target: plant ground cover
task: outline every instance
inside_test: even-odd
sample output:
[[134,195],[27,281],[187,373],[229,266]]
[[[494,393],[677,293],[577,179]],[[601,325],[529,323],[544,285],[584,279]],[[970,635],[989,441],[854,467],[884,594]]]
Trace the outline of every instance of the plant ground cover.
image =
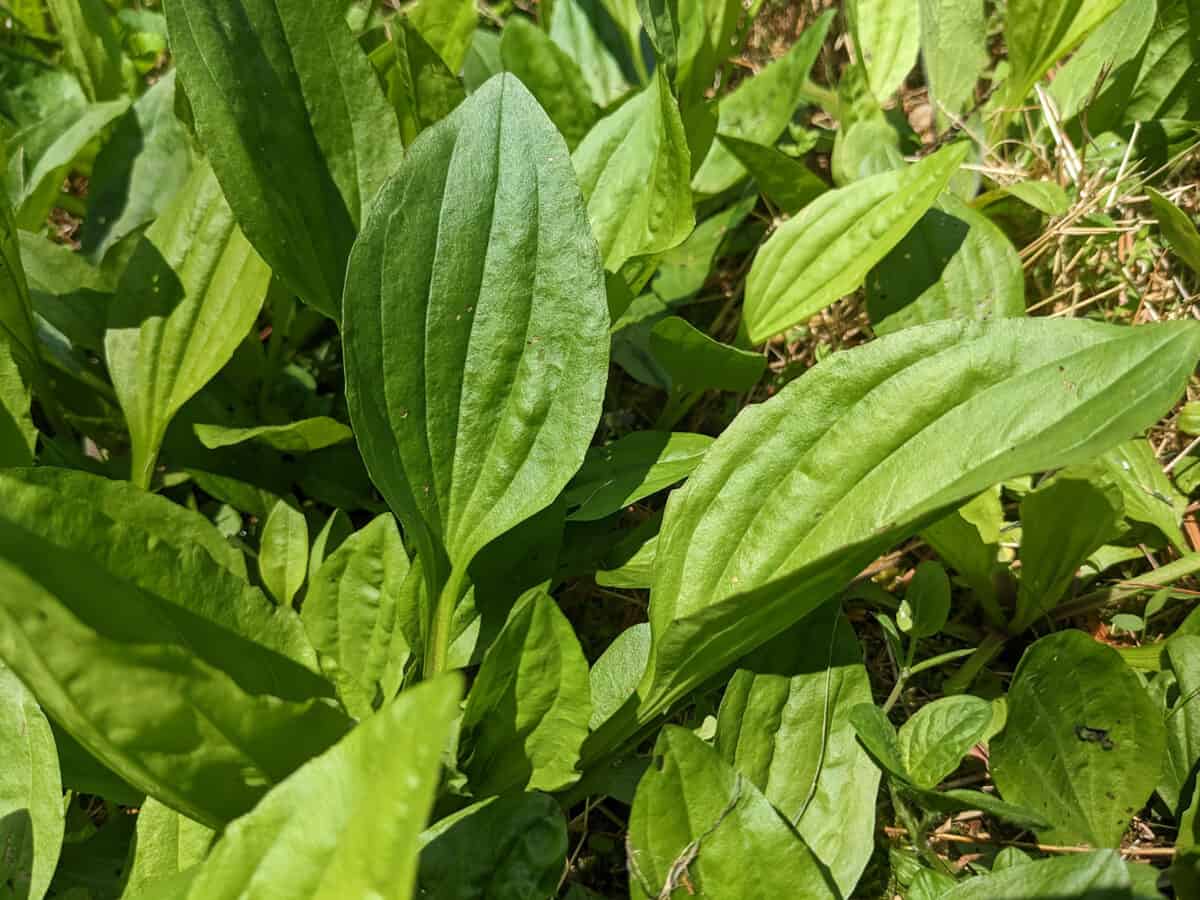
[[0,0],[0,118],[6,202],[0,222],[0,898],[94,900],[246,898],[1041,898],[1200,897],[1200,383],[1200,8],[1191,0],[385,0]]

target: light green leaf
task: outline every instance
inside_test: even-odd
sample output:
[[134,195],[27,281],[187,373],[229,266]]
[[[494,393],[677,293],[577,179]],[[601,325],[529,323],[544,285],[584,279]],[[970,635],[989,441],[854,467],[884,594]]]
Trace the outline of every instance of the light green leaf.
[[1160,229],[1174,251],[1195,273],[1200,274],[1200,234],[1189,216],[1152,188],[1147,187],[1146,191]]
[[354,527],[348,515],[342,509],[335,509],[331,514],[313,541],[309,559],[309,571],[315,573],[319,571],[325,559],[340,547],[342,543],[354,533]]
[[950,318],[981,319],[1023,316],[1025,312],[1024,274],[1018,253],[1002,230],[985,216],[948,194],[929,210],[871,272],[866,281],[867,306],[876,334],[885,334],[905,327]]
[[919,564],[907,588],[896,618],[900,630],[910,634],[913,639],[928,637],[937,634],[945,625],[950,610],[951,596],[949,579],[940,563],[926,560]]
[[615,560],[606,558],[604,566],[595,572],[594,577],[597,584],[606,587],[649,589],[653,582],[653,572],[658,540],[657,526],[654,533],[640,542],[631,554],[626,554]]
[[920,0],[919,12],[921,57],[932,103],[940,123],[948,120],[948,113],[959,117],[973,105],[975,87],[989,60],[987,49],[987,25],[984,0]]
[[848,718],[863,746],[879,766],[891,776],[903,782],[907,781],[908,775],[901,753],[897,732],[885,713],[871,702],[854,705],[848,711]]
[[1115,10],[1124,0],[1010,0],[1006,13],[1005,41],[1009,55],[1009,72],[1006,88],[1006,103],[1011,107],[1018,106],[1052,65],[1079,45],[1087,35]]
[[1156,528],[1183,554],[1189,551],[1179,526],[1188,504],[1187,498],[1174,487],[1148,441],[1143,438],[1124,442],[1102,456],[1098,462],[1098,467],[1117,483],[1124,502],[1124,514],[1129,520],[1149,524]]
[[487,799],[443,819],[423,834],[416,895],[424,900],[483,900],[494,897],[529,898],[548,898],[555,895],[562,875],[563,863],[569,852],[566,822],[557,802],[543,794],[527,793]]
[[920,44],[920,29],[914,25],[919,22],[921,13],[920,0],[853,0],[846,6],[858,54],[867,71],[871,89],[875,96],[882,99],[889,98],[902,84],[916,63]]
[[552,598],[536,587],[524,595],[514,608],[500,634],[488,650],[468,696],[461,726],[462,767],[477,798],[517,790],[560,790],[578,780],[576,765],[591,715],[588,665],[571,625]]
[[565,499],[568,505],[580,507],[568,516],[571,521],[588,521],[602,518],[686,478],[699,464],[714,439],[705,435],[683,432],[678,433],[647,431],[631,433],[607,446],[589,449],[582,467],[566,488]]
[[590,89],[593,101],[600,107],[607,107],[627,94],[637,82],[625,37],[600,0],[554,0],[549,33],[552,40],[564,50],[579,66]]
[[[735,90],[721,99],[717,134],[771,147],[785,129],[803,98],[803,86],[817,57],[833,18],[833,11],[828,11],[808,26],[784,56],[776,60],[756,75],[741,82]],[[714,142],[691,182],[693,190],[700,195],[715,195],[735,185],[745,174],[745,168],[720,140]]]
[[462,572],[480,548],[551,503],[579,466],[600,416],[607,370],[608,322],[603,274],[562,139],[517,78],[505,74],[492,79],[447,118],[422,134],[393,178],[386,184],[354,250],[348,273],[344,327],[347,402],[366,466],[421,556],[432,596],[440,592],[450,562]]
[[940,900],[1036,900],[1047,897],[1102,897],[1116,900],[1131,898],[1129,876],[1121,857],[1116,852],[1093,852],[1038,860],[1000,869],[990,874],[964,880],[949,892],[941,895]]
[[830,873],[842,896],[850,897],[874,849],[874,828],[879,772],[859,744],[848,714],[851,707],[872,701],[862,648],[837,607],[830,606],[813,615],[746,659],[727,686],[719,711],[716,747],[722,758],[749,779],[796,829]]
[[870,177],[824,194],[804,208],[800,215],[780,227],[757,253],[746,281],[745,320],[751,341],[757,344],[803,321],[862,284],[869,271],[895,247],[937,198],[966,157],[966,145],[948,147],[912,167]]
[[645,669],[650,650],[650,628],[648,623],[638,623],[622,631],[605,650],[592,666],[589,676],[592,710],[589,728],[596,729],[633,695]]
[[520,15],[508,19],[502,33],[500,52],[504,69],[517,76],[540,104],[572,150],[583,140],[597,120],[597,112],[591,98],[587,83],[576,62],[541,29]]
[[933,788],[957,769],[963,758],[984,736],[992,719],[991,705],[987,701],[969,695],[946,696],[924,705],[900,728],[898,737],[900,756],[910,781],[920,788]]
[[186,128],[175,116],[176,74],[173,70],[167,73],[139,98],[119,119],[96,159],[88,184],[88,210],[79,234],[81,252],[98,262],[114,244],[164,213],[175,194],[185,183],[191,167],[191,147]]
[[666,726],[658,737],[652,762],[638,786],[630,817],[626,842],[630,895],[645,900],[673,896],[687,884],[696,895],[741,900],[747,898],[801,896],[815,900],[839,896],[819,860],[752,782],[724,762],[710,747],[685,728]]
[[690,188],[691,160],[680,110],[664,77],[656,74],[651,85],[601,121],[588,133],[571,158],[588,207],[587,211],[606,270],[617,271],[632,257],[657,253],[679,245],[692,232],[695,222]]
[[1015,197],[1023,203],[1049,216],[1063,215],[1070,207],[1070,201],[1066,193],[1058,184],[1048,181],[1022,181],[998,187],[976,198],[971,204],[978,209],[984,209],[993,202],[1005,196]]
[[338,315],[348,255],[355,233],[378,189],[403,156],[399,128],[375,74],[343,18],[341,4],[303,0],[217,0],[200,4],[187,0],[169,0],[165,5],[173,55],[194,114],[197,133],[245,234],[274,271],[301,298],[332,318]]
[[765,403],[744,409],[708,452],[702,464],[669,499],[658,549],[650,611],[655,650],[637,697],[589,740],[587,761],[620,743],[629,730],[654,721],[687,693],[818,606],[885,550],[992,485],[1026,474],[1087,460],[1151,424],[1178,399],[1200,353],[1200,326],[1184,324],[1123,329],[1077,321],[1015,319],[983,323],[947,323],[911,329],[828,358]]
[[197,437],[204,446],[210,449],[232,446],[249,441],[256,441],[285,453],[306,453],[353,441],[353,433],[349,427],[332,418],[320,416],[283,425],[237,428],[205,424],[198,424],[193,427]]
[[397,606],[410,565],[393,516],[386,512],[349,538],[327,558],[319,571],[313,574],[302,610],[303,622],[320,659],[322,671],[338,688],[339,695],[352,715],[362,719],[398,690],[402,668],[409,652],[404,635],[398,624],[403,613]]
[[151,798],[147,798],[137,817],[136,834],[131,850],[131,864],[122,896],[123,900],[136,900],[146,891],[203,861],[214,838],[213,831]]
[[1179,816],[1195,787],[1197,766],[1200,761],[1200,636],[1176,632],[1168,642],[1165,652],[1174,678],[1163,697],[1167,739],[1165,760],[1156,791],[1174,815]]
[[26,371],[35,366],[38,359],[38,345],[36,336],[29,288],[22,259],[22,246],[11,209],[6,205],[0,204],[4,207],[0,211],[0,342],[7,345],[15,360]]
[[1011,626],[1014,633],[1021,632],[1051,610],[1065,598],[1078,569],[1091,554],[1114,536],[1123,510],[1120,492],[1107,480],[1060,477],[1025,496],[1019,506],[1022,527],[1020,582],[1017,603]]
[[262,583],[268,592],[279,605],[289,607],[306,580],[309,551],[307,522],[304,514],[282,499],[276,502],[266,520],[260,539],[258,558],[258,568]]
[[409,19],[431,47],[438,52],[450,70],[456,73],[460,71],[478,21],[478,14],[474,0],[420,0],[405,13]]
[[747,171],[762,193],[785,213],[794,214],[829,189],[828,185],[802,161],[791,157],[772,146],[766,146],[722,135],[717,138]]
[[406,145],[411,144],[418,133],[448,115],[465,97],[465,91],[457,76],[448,68],[442,58],[425,40],[407,16],[392,19],[392,40],[373,51],[370,58],[386,84],[388,97],[399,117],[401,138]]
[[691,390],[706,389],[746,392],[756,385],[766,370],[766,357],[759,353],[743,350],[718,342],[683,318],[672,316],[659,321],[650,332],[650,349],[659,363],[671,378],[673,385]]
[[1096,847],[1117,847],[1130,818],[1146,803],[1158,782],[1166,747],[1165,729],[1160,713],[1139,680],[1116,651],[1077,631],[1063,631],[1038,640],[1024,653],[1008,696],[1008,714],[1005,729],[990,742],[990,768],[1003,798],[1040,812],[1054,826],[1037,832],[1040,840],[1047,843],[1086,842]]
[[105,352],[114,387],[129,426],[132,443],[132,480],[143,488],[149,487],[166,429],[179,409],[223,367],[254,324],[272,274],[242,235],[209,167],[198,165],[166,211],[145,234],[129,261],[109,310]]
[[309,762],[272,790],[252,812],[230,824],[200,869],[186,897],[190,900],[230,900],[282,891],[295,900],[339,900],[350,897],[411,898],[416,879],[420,835],[433,804],[461,688],[458,677],[446,676],[404,692],[321,756]]
[[35,700],[13,673],[0,663],[0,750],[4,763],[0,768],[0,847],[5,848],[0,860],[0,884],[4,885],[8,896],[30,900],[40,900],[45,896],[55,870],[63,837],[64,821],[63,795],[55,742],[48,722]]
[[111,10],[103,0],[47,0],[47,6],[62,43],[65,60],[78,79],[88,98],[93,101],[115,100],[124,91],[121,48]]

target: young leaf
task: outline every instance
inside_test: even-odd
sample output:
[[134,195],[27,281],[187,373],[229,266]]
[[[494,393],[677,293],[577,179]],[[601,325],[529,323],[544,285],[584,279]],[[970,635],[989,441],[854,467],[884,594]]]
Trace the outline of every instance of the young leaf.
[[294,900],[332,900],[349,897],[410,897],[416,880],[420,834],[431,809],[461,689],[457,676],[446,676],[404,692],[317,759],[313,759],[272,790],[252,812],[230,824],[196,874],[187,900],[231,900],[281,888]]
[[944,627],[950,610],[951,593],[949,580],[943,567],[937,561],[924,561],[918,565],[906,591],[896,618],[900,630],[910,634],[913,639],[934,636]]
[[1152,188],[1145,188],[1160,228],[1173,250],[1195,273],[1200,274],[1200,236],[1195,225],[1185,213]]
[[779,228],[757,253],[746,282],[745,321],[751,341],[757,344],[803,321],[861,285],[869,270],[897,245],[940,194],[966,157],[966,145],[948,147],[912,167],[876,175],[819,196],[796,217]]
[[574,150],[595,124],[597,115],[587,84],[577,64],[540,28],[519,15],[509,18],[502,32],[500,51],[503,68],[517,76],[537,100],[564,138],[569,150]]
[[151,890],[165,881],[203,861],[214,838],[214,832],[150,797],[141,806],[137,817],[136,834],[131,850],[131,863],[122,897],[140,897],[143,891]]
[[922,706],[901,728],[898,736],[900,756],[909,780],[919,788],[932,788],[957,769],[963,758],[975,744],[982,740],[992,719],[991,705],[987,701],[969,695],[946,696]]
[[575,768],[580,748],[587,733],[591,710],[587,663],[571,625],[552,598],[537,588],[524,595],[486,655],[468,696],[461,727],[461,743],[465,755],[461,764],[475,796],[482,797],[517,790],[558,790],[571,784],[580,777]]
[[[697,895],[743,900],[754,897],[804,896],[815,900],[840,896],[813,852],[751,782],[720,759],[716,752],[687,729],[668,725],[658,737],[651,765],[639,784],[631,812],[626,843],[630,896],[644,900],[672,896],[687,883]],[[755,872],[754,878],[746,879],[748,868]]]
[[321,416],[302,420],[283,425],[234,428],[217,425],[198,424],[193,427],[197,437],[204,446],[210,449],[219,449],[253,440],[285,453],[306,453],[353,441],[353,433],[350,428],[334,419]]
[[872,853],[879,772],[859,744],[848,711],[856,705],[871,702],[871,692],[860,644],[838,609],[831,604],[745,659],[726,689],[718,716],[716,747],[722,758],[751,781],[796,829],[830,873],[842,896],[850,897]]
[[0,778],[0,847],[5,848],[0,860],[0,881],[14,897],[38,900],[45,896],[56,867],[63,838],[64,822],[63,794],[55,742],[48,722],[35,700],[12,672],[0,664],[0,754],[4,758],[3,774]]
[[1118,653],[1079,631],[1063,631],[1038,640],[1023,654],[1009,695],[1006,727],[990,744],[990,762],[994,779],[1004,798],[1040,812],[1053,826],[1038,832],[1039,839],[1048,843],[1086,842],[1097,847],[1117,847],[1130,818],[1147,802],[1159,778],[1166,745],[1162,717],[1136,675],[1125,664]]
[[879,263],[866,279],[867,306],[876,334],[884,334],[910,326],[949,318],[980,319],[1023,316],[1025,312],[1024,275],[1019,255],[1003,231],[982,214],[947,193]]
[[397,607],[410,566],[393,516],[386,512],[346,540],[312,577],[302,610],[302,619],[320,659],[323,672],[338,688],[338,693],[351,714],[361,719],[371,714],[379,703],[397,692],[408,649],[402,631],[397,625],[401,612]]
[[1104,897],[1119,898],[1130,897],[1128,872],[1120,856],[1115,852],[1092,852],[1038,860],[1000,869],[993,868],[993,873],[963,880],[952,890],[939,896],[939,900],[1034,900],[1047,897]]
[[919,14],[921,55],[930,97],[940,123],[948,119],[947,113],[958,116],[967,111],[973,103],[975,87],[989,60],[987,49],[987,24],[984,0],[920,0]]
[[708,389],[747,392],[756,385],[766,369],[766,357],[761,354],[720,343],[681,317],[672,316],[659,321],[650,332],[650,348],[655,357],[677,387],[693,390]]
[[605,517],[685,478],[699,465],[713,438],[701,434],[647,431],[631,433],[607,446],[589,448],[583,464],[564,492],[567,505],[579,507],[568,518],[574,521],[590,521]]
[[[831,9],[808,26],[784,56],[773,62],[755,76],[746,80],[720,101],[717,131],[720,135],[771,147],[786,128],[802,98],[803,86],[820,50],[833,18]],[[745,174],[745,170],[725,145],[715,140],[691,181],[692,189],[700,195],[715,195],[735,185]]]
[[920,21],[920,0],[850,0],[847,10],[858,54],[868,73],[870,87],[875,96],[882,99],[890,97],[902,84],[916,63],[921,32],[914,24]]
[[392,19],[392,40],[376,49],[371,55],[371,60],[386,84],[388,97],[399,117],[401,139],[408,146],[421,131],[445,117],[465,98],[464,87],[438,54],[425,40],[406,15]]
[[523,793],[484,800],[445,818],[422,834],[416,896],[426,900],[482,900],[493,897],[554,897],[569,850],[566,823],[557,802],[543,794]]
[[660,252],[679,245],[692,231],[695,223],[689,179],[692,165],[680,110],[664,76],[658,74],[647,88],[600,122],[588,134],[571,156],[606,270],[617,271],[631,258]]
[[284,500],[278,500],[266,520],[261,536],[258,558],[258,566],[262,584],[278,604],[285,607],[289,607],[305,581],[309,554],[307,521],[304,514]]
[[330,317],[337,317],[350,247],[367,206],[403,155],[398,126],[377,78],[344,19],[341,4],[303,0],[215,0],[200,5],[189,0],[169,0],[165,5],[173,56],[193,111],[198,135],[245,234],[279,277],[302,299]]
[[1153,423],[1177,399],[1200,353],[1200,327],[1184,324],[1120,329],[1087,322],[1014,319],[987,323],[947,323],[911,329],[827,359],[763,404],[745,409],[707,452],[704,462],[669,500],[658,550],[650,613],[655,649],[638,697],[589,742],[588,760],[640,722],[651,721],[691,690],[819,605],[885,549],[997,482],[1087,459]]
[[1124,0],[1012,0],[1007,8],[1005,40],[1009,55],[1009,72],[1006,88],[1006,102],[1010,107],[1019,105],[1037,82],[1055,62],[1077,47],[1087,35],[1117,8]]
[[422,134],[393,178],[385,185],[352,254],[347,281],[344,334],[347,399],[359,446],[371,475],[415,544],[434,597],[446,579],[446,558],[462,571],[484,545],[550,504],[579,466],[600,415],[607,370],[608,323],[603,274],[562,138],[517,79],[503,74],[491,80],[447,118]]
[[224,366],[255,322],[272,274],[242,235],[209,167],[199,165],[166,211],[145,234],[130,259],[109,312],[105,352],[114,387],[129,426],[132,443],[132,481],[148,489],[166,430],[178,410]]

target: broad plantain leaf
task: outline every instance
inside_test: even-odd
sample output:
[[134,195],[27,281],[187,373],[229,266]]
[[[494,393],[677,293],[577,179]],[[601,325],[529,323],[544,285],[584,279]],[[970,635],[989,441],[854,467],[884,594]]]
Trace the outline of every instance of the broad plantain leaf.
[[419,0],[405,14],[430,46],[437,51],[452,72],[460,71],[478,21],[478,13],[474,0]]
[[130,259],[108,313],[105,352],[114,387],[129,426],[132,443],[132,481],[148,489],[168,425],[180,408],[226,364],[255,321],[272,275],[239,230],[211,169],[198,165],[166,211],[145,234]]
[[[667,725],[656,742],[652,762],[638,786],[630,817],[626,845],[630,895],[643,900],[674,896],[680,888],[704,896],[741,900],[756,897],[801,896],[814,899],[839,897],[825,869],[809,847],[752,782],[723,761],[716,752],[687,729]],[[755,877],[746,878],[749,869]]]
[[956,770],[969,750],[983,738],[992,718],[991,705],[986,701],[970,695],[945,696],[922,706],[900,728],[898,738],[900,756],[909,779],[916,787],[927,789],[935,787],[947,776]]
[[626,42],[617,25],[599,0],[555,0],[551,8],[549,35],[579,66],[588,85],[594,102],[601,107],[608,107],[629,93],[637,80]]
[[1163,233],[1172,249],[1196,274],[1200,274],[1200,234],[1191,219],[1181,210],[1153,188],[1145,188],[1156,218]]
[[942,630],[946,623],[950,611],[951,591],[949,580],[942,565],[936,561],[926,560],[917,566],[905,592],[904,598],[896,614],[896,622],[900,630],[909,634],[915,639],[933,636]]
[[1037,860],[1003,868],[994,868],[992,873],[964,880],[951,890],[940,895],[939,900],[1038,900],[1050,897],[1093,897],[1108,900],[1133,900],[1128,871],[1118,853],[1100,851]]
[[351,897],[410,898],[416,880],[420,835],[435,799],[444,751],[447,747],[461,689],[458,676],[445,676],[401,694],[325,753],[303,766],[268,793],[253,811],[230,824],[200,868],[185,897],[189,900],[230,900],[286,890],[286,896],[298,900],[332,900]]
[[393,178],[384,187],[352,255],[347,282],[344,333],[347,400],[359,445],[371,476],[401,520],[422,561],[432,597],[441,590],[450,562],[462,572],[480,548],[551,503],[579,466],[599,418],[607,370],[608,322],[603,274],[563,140],[517,79],[505,74],[492,79],[447,118],[422,134]]
[[916,64],[921,32],[914,24],[920,20],[921,11],[920,0],[852,0],[847,5],[847,11],[858,54],[867,71],[870,87],[875,96],[881,99],[889,98],[903,83],[908,74]]
[[462,722],[463,769],[475,795],[481,797],[517,790],[560,790],[577,780],[576,764],[591,714],[588,666],[573,629],[553,599],[536,587],[520,600],[486,655],[468,696]]
[[111,12],[104,0],[46,0],[48,8],[62,43],[65,60],[78,79],[87,97],[93,101],[115,100],[124,91],[121,48]]
[[950,115],[959,116],[968,110],[972,104],[976,85],[989,60],[987,49],[987,24],[984,0],[920,0],[919,10],[921,55],[931,102],[934,106],[939,123],[946,121]]
[[260,537],[258,568],[262,584],[278,605],[289,607],[305,582],[309,555],[308,529],[305,515],[284,499],[275,503],[267,518]]
[[965,158],[967,147],[962,145],[945,148],[912,167],[885,172],[821,195],[771,236],[756,255],[746,281],[745,322],[751,342],[759,343],[805,320],[860,286],[870,270],[895,247],[937,198]]
[[626,702],[633,694],[643,674],[650,651],[650,629],[648,623],[638,623],[622,631],[603,652],[593,665],[589,674],[590,691],[592,702],[592,713],[589,727],[595,729]]
[[[1179,815],[1195,788],[1197,766],[1200,762],[1200,636],[1178,633],[1169,640],[1165,651],[1170,662],[1174,690],[1168,690],[1165,694],[1166,707],[1163,711],[1165,717],[1167,740],[1165,760],[1156,791],[1174,815]],[[1192,816],[1198,811],[1193,807]]]
[[747,171],[763,195],[773,202],[785,213],[794,214],[829,189],[828,185],[802,161],[791,157],[774,147],[761,145],[722,134],[718,139]]
[[671,316],[658,322],[651,331],[649,345],[657,361],[669,375],[674,386],[690,390],[720,390],[746,392],[752,389],[766,371],[766,358],[761,354],[720,343],[681,317]]
[[39,900],[45,896],[56,867],[63,838],[64,822],[63,794],[55,742],[49,724],[37,703],[15,674],[0,664],[0,754],[5,762],[0,771],[0,878],[6,897]]
[[457,76],[448,68],[442,58],[425,40],[406,15],[392,19],[392,40],[372,52],[371,61],[380,72],[387,89],[387,95],[399,118],[401,138],[406,145],[410,144],[421,131],[445,117],[465,98],[465,91]]
[[1006,728],[990,743],[990,769],[1003,798],[1042,813],[1053,827],[1038,831],[1039,839],[1048,843],[1086,842],[1097,848],[1118,846],[1130,818],[1146,803],[1158,782],[1166,748],[1165,730],[1160,713],[1136,675],[1126,665],[1117,652],[1079,631],[1063,631],[1038,640],[1024,653],[1009,694]]
[[130,866],[122,896],[134,900],[146,891],[203,861],[214,838],[213,831],[149,797],[138,812],[135,838],[130,848]]
[[541,29],[521,16],[513,16],[507,22],[502,32],[500,51],[503,68],[517,76],[540,104],[564,138],[569,149],[574,150],[589,132],[597,120],[597,113],[583,75],[576,62]]
[[243,443],[247,441],[256,441],[285,453],[306,453],[349,442],[354,438],[350,428],[335,419],[321,416],[302,420],[283,425],[234,428],[215,425],[198,424],[193,427],[197,437],[204,446],[210,449],[218,449]]
[[298,296],[330,317],[338,317],[348,254],[357,230],[378,188],[402,158],[398,123],[369,64],[342,15],[341,4],[306,0],[216,0],[199,4],[189,0],[168,0],[166,8],[172,51],[195,118],[196,130],[239,223],[261,256]]
[[1005,41],[1009,55],[1009,68],[1005,99],[1010,107],[1018,106],[1052,65],[1079,45],[1090,32],[1122,4],[1122,0],[1009,0],[1005,28]]

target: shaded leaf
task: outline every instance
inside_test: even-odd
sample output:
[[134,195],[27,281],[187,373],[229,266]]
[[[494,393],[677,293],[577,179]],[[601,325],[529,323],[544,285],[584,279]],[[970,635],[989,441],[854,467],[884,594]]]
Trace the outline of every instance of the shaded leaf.
[[141,807],[137,817],[136,834],[131,850],[131,863],[122,895],[123,898],[138,898],[164,881],[176,876],[203,861],[214,838],[213,831],[149,797]]
[[722,135],[718,139],[733,155],[754,180],[761,192],[785,213],[794,214],[829,189],[828,185],[800,160],[791,157],[774,147],[761,145]]
[[950,611],[951,597],[950,584],[944,569],[938,562],[926,560],[917,566],[907,588],[896,618],[900,630],[910,634],[913,639],[935,636],[944,627]]
[[1114,852],[1094,852],[1038,860],[1001,869],[990,874],[961,881],[953,890],[941,895],[940,900],[1034,900],[1045,897],[1101,897],[1117,900],[1130,897],[1128,873],[1119,855]]
[[760,353],[742,350],[715,340],[681,317],[671,316],[658,322],[650,332],[650,348],[655,357],[669,375],[673,385],[688,389],[709,389],[746,392],[756,385],[766,369],[766,358]]
[[568,149],[574,150],[596,123],[597,115],[585,78],[575,61],[552,40],[544,31],[521,16],[513,16],[506,21],[500,44],[500,54],[504,69],[514,74],[522,81],[542,107],[566,141]]

